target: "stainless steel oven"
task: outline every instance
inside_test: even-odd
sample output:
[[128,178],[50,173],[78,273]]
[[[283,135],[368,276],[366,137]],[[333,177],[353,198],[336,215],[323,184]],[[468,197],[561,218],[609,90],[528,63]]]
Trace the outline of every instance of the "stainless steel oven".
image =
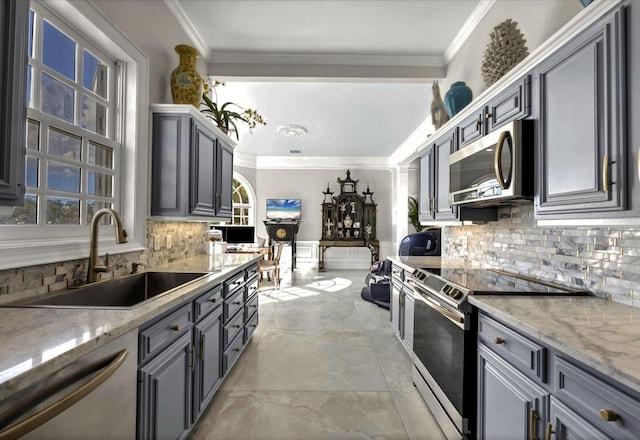
[[450,187],[449,200],[451,205],[458,205],[482,207],[509,204],[523,200],[532,201],[534,191],[533,140],[533,120],[515,120],[510,123],[451,154],[449,158]]
[[530,295],[548,295],[585,294],[585,292],[495,270],[448,268],[444,269],[416,269],[410,278],[415,294],[413,356],[413,381],[448,439],[475,438],[476,423],[477,345],[477,315],[467,300],[469,295],[523,294]]

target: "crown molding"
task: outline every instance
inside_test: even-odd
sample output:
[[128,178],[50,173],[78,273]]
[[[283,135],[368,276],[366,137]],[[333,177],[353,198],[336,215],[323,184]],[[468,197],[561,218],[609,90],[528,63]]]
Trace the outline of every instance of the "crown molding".
[[348,168],[365,169],[388,170],[391,168],[388,157],[297,157],[275,156],[256,156],[256,169],[341,169]]
[[467,40],[478,25],[486,15],[495,3],[495,0],[481,0],[472,13],[461,28],[445,51],[443,57],[445,64],[447,64],[451,61],[458,51]]
[[200,34],[180,5],[179,0],[164,0],[166,6],[174,16],[191,41],[192,43],[202,56],[208,56],[211,51],[204,38]]
[[235,151],[234,154],[234,166],[238,166],[250,168],[256,168],[256,163],[257,159],[256,155]]

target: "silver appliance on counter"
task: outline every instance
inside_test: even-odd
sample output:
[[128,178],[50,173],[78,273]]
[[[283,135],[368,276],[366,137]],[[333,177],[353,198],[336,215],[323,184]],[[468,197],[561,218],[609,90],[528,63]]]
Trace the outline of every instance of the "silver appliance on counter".
[[476,438],[476,388],[477,380],[476,359],[477,315],[467,300],[470,295],[520,294],[533,295],[585,295],[585,292],[489,269],[427,268],[414,270],[410,280],[415,292],[413,355],[413,381],[444,433],[448,439]]
[[452,153],[449,158],[449,201],[451,205],[460,205],[472,207],[487,207],[512,204],[516,202],[533,200],[534,191],[533,120],[516,120]]

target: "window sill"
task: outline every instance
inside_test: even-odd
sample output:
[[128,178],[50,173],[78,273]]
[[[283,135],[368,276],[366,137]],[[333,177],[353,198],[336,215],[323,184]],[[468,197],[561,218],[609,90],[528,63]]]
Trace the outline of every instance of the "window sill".
[[[89,259],[89,237],[76,240],[41,240],[37,241],[29,240],[3,241],[0,245],[0,270],[21,268],[31,266],[76,260]],[[112,236],[99,239],[98,250],[100,255],[109,254],[119,254],[144,250],[145,244],[130,238],[129,243],[116,244]]]

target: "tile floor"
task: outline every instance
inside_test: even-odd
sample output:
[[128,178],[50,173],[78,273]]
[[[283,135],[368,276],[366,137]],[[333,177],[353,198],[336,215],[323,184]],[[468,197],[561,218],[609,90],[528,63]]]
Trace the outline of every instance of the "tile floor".
[[412,383],[411,376],[411,359],[391,329],[388,311],[361,300],[360,295],[366,272],[361,270],[336,271],[297,270],[283,275],[284,280],[279,290],[262,290],[260,294],[260,322],[253,338],[227,377],[208,408],[192,431],[190,440],[237,439],[306,439],[311,440],[334,439],[445,439]]

